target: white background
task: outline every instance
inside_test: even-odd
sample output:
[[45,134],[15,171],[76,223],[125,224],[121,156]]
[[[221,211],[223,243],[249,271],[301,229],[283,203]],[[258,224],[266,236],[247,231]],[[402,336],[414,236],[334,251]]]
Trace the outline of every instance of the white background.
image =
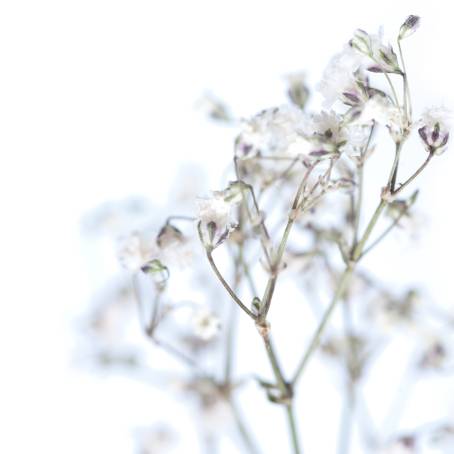
[[[194,108],[195,101],[208,89],[225,99],[242,117],[284,101],[282,75],[304,68],[315,84],[331,55],[339,51],[357,26],[374,32],[382,23],[391,34],[410,13],[423,16],[422,28],[405,44],[416,108],[439,103],[454,107],[452,48],[454,33],[451,2],[391,1],[167,1],[29,1],[2,1],[0,8],[0,196],[1,230],[0,405],[0,453],[131,453],[129,426],[171,411],[171,405],[153,390],[138,385],[125,391],[123,379],[105,379],[78,372],[72,362],[74,316],[81,313],[93,287],[82,257],[79,224],[81,216],[100,202],[138,193],[165,204],[166,194],[182,161],[203,161],[208,170],[228,163],[232,147],[232,132],[210,126]],[[397,281],[403,275],[423,284],[433,297],[451,305],[453,239],[452,192],[453,150],[448,150],[417,183],[423,189],[419,207],[430,219],[416,251],[408,247],[395,264],[376,259],[386,278]]]

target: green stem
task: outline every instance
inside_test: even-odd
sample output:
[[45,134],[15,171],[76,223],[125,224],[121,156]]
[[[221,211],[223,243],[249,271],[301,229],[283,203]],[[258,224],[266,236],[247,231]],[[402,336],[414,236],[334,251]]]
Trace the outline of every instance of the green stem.
[[392,191],[394,190],[395,185],[397,177],[398,168],[399,164],[401,148],[402,148],[402,144],[403,143],[400,142],[396,143],[394,162],[393,160],[393,162],[388,181],[387,187]]
[[262,336],[269,361],[272,367],[273,373],[276,379],[277,385],[282,394],[284,395],[288,394],[288,388],[281,368],[276,355],[274,347],[270,338],[269,333],[262,335]]
[[382,241],[393,229],[399,222],[408,211],[407,210],[403,210],[403,211],[385,230],[382,234],[380,234],[378,238],[373,241],[367,248],[365,248],[361,255],[361,259],[363,257]]
[[387,203],[383,200],[381,200],[374,213],[361,239],[356,246],[354,250],[352,258],[353,262],[357,262],[358,261],[365,246],[365,245],[369,238],[379,218]]
[[247,427],[240,410],[237,405],[235,401],[230,397],[229,402],[237,428],[244,445],[250,454],[257,454],[260,452],[254,440]]
[[348,264],[341,276],[337,288],[330,304],[324,314],[314,334],[304,355],[297,368],[292,381],[293,386],[298,381],[306,367],[312,355],[315,351],[318,345],[325,328],[337,304],[343,296],[347,287],[353,271],[353,264]]
[[401,40],[399,39],[397,40],[400,57],[402,64],[403,73],[402,78],[403,76],[404,92],[404,108],[407,113],[408,109],[408,120],[411,121],[412,113],[412,106],[409,86],[406,68],[405,62],[401,46]]
[[248,309],[225,280],[216,265],[212,256],[211,252],[207,251],[206,255],[207,255],[208,260],[211,267],[218,279],[227,291],[231,297],[242,310],[254,320],[256,320],[256,316],[252,312],[252,311]]
[[290,233],[297,215],[297,212],[300,208],[300,199],[306,185],[308,179],[312,171],[318,163],[317,161],[307,170],[297,190],[291,209],[286,226],[275,257],[272,263],[271,275],[267,283],[262,300],[262,310],[259,317],[261,321],[265,321],[269,310],[279,272],[279,268],[287,243]]
[[394,196],[398,194],[410,184],[425,168],[429,163],[433,157],[435,153],[431,152],[430,152],[427,158],[421,166],[417,169],[415,173],[408,178],[404,183],[399,186],[399,188],[393,191],[392,194]]
[[296,425],[296,420],[294,412],[293,404],[292,403],[286,406],[286,411],[288,423],[290,431],[291,444],[294,454],[301,454],[300,442],[299,440],[298,431]]
[[301,450],[300,445],[293,407],[293,395],[291,386],[287,383],[285,379],[271,340],[268,332],[261,335],[262,336],[271,366],[279,389],[286,409],[287,420],[290,436],[290,438],[293,454],[301,454]]

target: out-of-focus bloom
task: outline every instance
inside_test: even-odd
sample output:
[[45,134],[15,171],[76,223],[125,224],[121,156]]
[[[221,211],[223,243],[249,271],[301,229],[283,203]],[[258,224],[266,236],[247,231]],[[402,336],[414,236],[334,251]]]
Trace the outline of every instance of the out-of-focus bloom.
[[203,245],[212,249],[220,245],[230,234],[236,227],[236,223],[234,219],[234,208],[240,203],[242,196],[240,183],[233,183],[228,188],[223,191],[213,191],[211,196],[206,198],[200,198],[197,200],[198,212],[197,218],[199,222]]
[[219,332],[221,328],[221,323],[218,317],[216,316],[210,311],[204,308],[195,311],[192,318],[192,323],[195,335],[201,339],[207,341],[213,339]]
[[416,438],[412,435],[406,435],[400,437],[392,442],[382,450],[381,449],[380,454],[415,454],[417,451],[417,442]]
[[159,425],[148,428],[145,428],[137,430],[137,446],[138,444],[137,453],[140,454],[161,454],[168,453],[171,448],[176,444],[176,435],[171,429],[163,425]]
[[297,131],[306,118],[301,109],[292,105],[285,105],[283,106],[264,110],[247,121],[243,125],[242,131],[236,140],[235,153],[238,158],[248,158],[257,156],[258,154],[277,153],[286,154],[294,143],[301,139]]
[[370,347],[366,338],[356,335],[349,335],[351,336],[339,337],[335,337],[327,340],[322,346],[322,352],[328,356],[338,360],[344,365],[346,361],[351,379],[358,380],[362,377],[364,369],[370,356]]
[[418,364],[421,369],[430,370],[436,370],[442,368],[445,364],[446,360],[448,356],[448,352],[445,345],[443,341],[439,339],[432,339],[423,352]]
[[436,428],[432,434],[431,434],[429,442],[434,447],[440,449],[439,453],[440,452],[448,453],[454,452],[454,425],[447,423]]
[[400,40],[406,38],[410,36],[419,28],[420,24],[420,16],[411,15],[407,17],[407,18],[400,28],[399,37],[398,37]]
[[357,30],[350,42],[351,47],[356,50],[373,61],[368,65],[367,69],[372,72],[395,73],[402,74],[397,57],[391,45],[387,45],[383,43],[383,32],[381,28],[378,33],[374,35],[369,34],[363,30]]
[[381,295],[376,299],[373,300],[370,306],[371,310],[371,316],[375,319],[373,320],[385,329],[392,328],[403,324],[410,325],[414,323],[415,315],[420,301],[419,296],[416,291],[410,290],[402,297],[395,297],[391,295]]
[[117,250],[117,254],[119,261],[123,267],[130,271],[135,272],[141,270],[153,276],[158,281],[162,282],[162,278],[168,273],[167,266],[174,266],[183,267],[189,264],[193,255],[193,251],[189,240],[175,227],[170,224],[166,224],[160,231],[157,236],[151,232],[146,230],[133,232],[119,239]]
[[143,234],[136,231],[119,239],[117,251],[117,255],[120,262],[123,267],[130,271],[139,271],[145,264],[158,256],[158,247],[152,238],[148,238]]
[[197,102],[197,107],[204,111],[208,117],[219,122],[230,123],[233,121],[233,117],[225,103],[220,100],[211,94],[207,93]]
[[196,378],[188,382],[183,384],[183,390],[191,393],[196,399],[197,404],[200,417],[199,421],[203,429],[209,433],[218,432],[231,422],[232,418],[231,408],[226,399],[231,390],[212,381],[212,380],[204,378]]
[[285,77],[288,86],[287,90],[287,94],[291,102],[303,110],[305,106],[309,97],[310,92],[308,87],[306,83],[306,75],[302,72],[289,74]]
[[449,111],[442,107],[434,107],[426,110],[423,114],[419,123],[420,125],[418,132],[428,152],[438,154],[444,153],[449,137],[449,130],[448,121],[451,115]]

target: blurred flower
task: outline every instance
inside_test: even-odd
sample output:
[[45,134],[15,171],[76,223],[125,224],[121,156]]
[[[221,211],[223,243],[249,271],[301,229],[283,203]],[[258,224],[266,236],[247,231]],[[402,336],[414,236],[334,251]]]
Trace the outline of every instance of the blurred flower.
[[158,247],[155,241],[138,231],[130,233],[130,234],[119,239],[118,243],[117,254],[119,261],[123,267],[130,271],[139,271],[145,264],[158,256]]
[[416,438],[412,435],[406,435],[400,437],[392,442],[384,449],[380,451],[380,454],[417,454],[417,442]]
[[163,454],[168,453],[171,448],[176,444],[176,435],[170,428],[164,425],[158,425],[137,430],[137,454]]
[[231,123],[233,121],[233,117],[225,103],[220,100],[210,93],[206,93],[197,103],[197,107],[204,111],[204,113],[212,119],[218,121],[227,123]]
[[448,354],[446,347],[444,343],[441,339],[432,339],[429,343],[425,348],[417,365],[422,369],[429,370],[435,370],[439,369],[443,367],[446,361]]
[[221,328],[221,323],[218,317],[217,317],[210,311],[204,308],[195,311],[192,318],[192,323],[195,335],[205,341],[213,339],[219,332]]
[[264,110],[247,121],[244,121],[242,131],[236,140],[235,153],[238,158],[249,158],[264,153],[287,153],[291,145],[300,140],[298,129],[305,120],[305,116],[301,109],[293,105],[285,105],[283,106]]
[[309,89],[306,83],[306,75],[302,72],[289,74],[285,77],[288,86],[287,90],[287,94],[292,103],[302,109],[304,109],[310,94]]

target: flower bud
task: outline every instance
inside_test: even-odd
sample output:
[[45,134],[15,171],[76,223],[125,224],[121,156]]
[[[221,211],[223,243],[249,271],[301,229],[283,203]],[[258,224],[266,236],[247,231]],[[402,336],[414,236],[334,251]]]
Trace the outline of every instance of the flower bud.
[[289,74],[286,78],[288,85],[287,94],[291,102],[302,109],[304,109],[305,106],[309,97],[309,90],[307,86],[305,78],[305,74],[299,73],[295,74]]
[[447,124],[448,112],[442,108],[431,108],[425,112],[421,121],[420,122],[421,127],[418,130],[419,135],[424,144],[427,151],[436,154],[440,154],[444,152],[449,139],[449,129]]
[[352,47],[361,53],[369,56],[371,52],[370,47],[370,38],[367,32],[363,30],[359,29],[355,31],[353,38],[352,38],[349,43],[351,47]]
[[405,21],[400,28],[398,39],[400,40],[412,35],[419,27],[420,23],[420,16],[410,15]]

